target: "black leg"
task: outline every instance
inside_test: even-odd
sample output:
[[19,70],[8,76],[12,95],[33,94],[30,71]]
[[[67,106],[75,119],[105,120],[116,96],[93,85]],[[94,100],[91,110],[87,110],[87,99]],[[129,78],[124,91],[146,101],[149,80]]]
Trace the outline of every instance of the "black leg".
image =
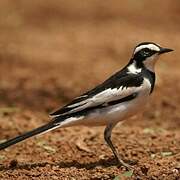
[[111,149],[117,161],[118,165],[126,167],[128,170],[130,167],[130,165],[129,165],[123,161],[121,156],[120,156],[113,145],[113,144],[111,140],[111,134],[113,127],[117,124],[111,124],[107,125],[104,131],[104,138],[106,142]]

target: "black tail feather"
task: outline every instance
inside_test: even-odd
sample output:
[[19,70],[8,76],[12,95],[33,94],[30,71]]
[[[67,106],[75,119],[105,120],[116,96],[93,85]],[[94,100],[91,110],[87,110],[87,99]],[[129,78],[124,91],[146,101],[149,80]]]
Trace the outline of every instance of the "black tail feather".
[[8,147],[24,140],[31,137],[39,134],[54,128],[57,127],[58,127],[58,125],[54,123],[52,122],[54,121],[51,122],[47,124],[42,126],[30,131],[18,136],[0,144],[0,150],[4,149]]

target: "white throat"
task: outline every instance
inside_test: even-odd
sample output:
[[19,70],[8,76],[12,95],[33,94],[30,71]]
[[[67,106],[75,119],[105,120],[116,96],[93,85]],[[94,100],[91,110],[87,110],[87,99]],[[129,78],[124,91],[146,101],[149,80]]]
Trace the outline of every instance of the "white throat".
[[154,55],[146,59],[143,63],[146,68],[151,71],[154,72],[155,66],[155,64],[158,59],[159,55],[155,54]]

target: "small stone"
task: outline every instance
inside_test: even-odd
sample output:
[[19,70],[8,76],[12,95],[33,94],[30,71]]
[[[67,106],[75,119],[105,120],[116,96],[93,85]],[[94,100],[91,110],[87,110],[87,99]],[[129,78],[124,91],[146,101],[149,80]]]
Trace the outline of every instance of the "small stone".
[[179,174],[179,170],[175,168],[176,169],[174,169],[171,171],[175,174]]
[[11,162],[10,160],[9,168],[13,168],[17,167],[18,163],[18,161],[16,160],[12,160]]
[[140,168],[142,169],[141,170],[143,174],[147,175],[147,174],[149,170],[149,168],[145,166],[144,166]]

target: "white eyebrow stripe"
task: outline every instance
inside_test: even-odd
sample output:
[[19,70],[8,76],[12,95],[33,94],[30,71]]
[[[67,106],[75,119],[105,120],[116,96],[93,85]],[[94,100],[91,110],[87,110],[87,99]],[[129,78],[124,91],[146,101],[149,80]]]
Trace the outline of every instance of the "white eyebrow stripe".
[[135,48],[134,53],[134,54],[145,48],[146,48],[156,51],[160,51],[160,48],[157,46],[153,44],[149,44],[145,45],[141,45]]

